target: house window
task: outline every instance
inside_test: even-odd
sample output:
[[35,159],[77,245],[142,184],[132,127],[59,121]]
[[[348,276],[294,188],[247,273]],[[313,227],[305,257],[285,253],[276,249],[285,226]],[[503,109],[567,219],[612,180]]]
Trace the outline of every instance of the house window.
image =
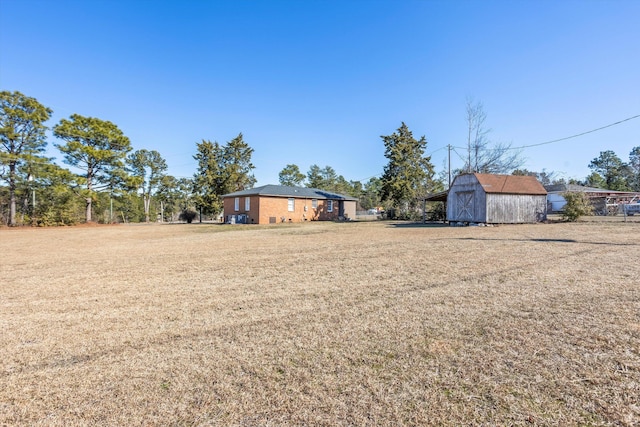
[[288,201],[288,211],[290,212],[294,212],[295,208],[295,199],[293,198],[289,198]]
[[240,202],[240,198],[238,197],[236,197],[234,201],[234,209],[235,211],[239,211]]
[[245,197],[245,211],[250,211],[250,199],[249,197]]
[[316,199],[312,199],[312,207],[313,209],[317,209],[318,205],[318,200]]
[[333,200],[328,200],[327,203],[327,211],[329,212],[333,212]]

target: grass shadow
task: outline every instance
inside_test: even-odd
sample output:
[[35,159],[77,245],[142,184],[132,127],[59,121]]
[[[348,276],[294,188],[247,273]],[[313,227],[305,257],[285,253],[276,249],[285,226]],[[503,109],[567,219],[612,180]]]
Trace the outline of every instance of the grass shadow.
[[491,241],[514,242],[530,242],[553,243],[568,243],[587,244],[594,245],[627,246],[640,246],[640,243],[622,243],[600,242],[596,242],[582,241],[571,239],[538,238],[525,239],[521,238],[508,239],[492,238],[484,238],[464,237],[459,238],[451,238],[445,240],[459,240],[482,241]]
[[448,223],[436,222],[428,222],[424,223],[420,222],[396,222],[387,224],[388,227],[399,228],[438,228],[449,227]]

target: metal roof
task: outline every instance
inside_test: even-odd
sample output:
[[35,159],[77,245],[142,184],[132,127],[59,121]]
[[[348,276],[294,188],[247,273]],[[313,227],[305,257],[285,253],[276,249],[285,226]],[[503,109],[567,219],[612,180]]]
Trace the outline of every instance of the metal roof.
[[530,176],[502,175],[473,173],[486,193],[518,194],[535,195],[546,195],[547,192],[540,182],[535,177]]
[[266,185],[222,195],[223,198],[232,197],[252,196],[257,195],[261,196],[305,198],[310,199],[329,199],[334,200],[357,201],[356,198],[315,188],[297,187],[277,185]]
[[625,193],[627,192],[616,191],[599,188],[585,186],[573,184],[557,184],[545,186],[548,192],[558,193],[559,192],[575,192],[598,193]]
[[446,202],[448,197],[448,190],[447,190],[436,193],[430,194],[429,196],[425,197],[425,200],[428,201],[434,202],[441,201]]
[[[472,173],[476,178],[486,193],[518,194],[535,195],[546,195],[547,192],[540,182],[535,177],[531,176],[498,175],[490,174]],[[435,193],[425,197],[425,200],[430,202],[441,201],[447,202],[449,189],[441,192]]]

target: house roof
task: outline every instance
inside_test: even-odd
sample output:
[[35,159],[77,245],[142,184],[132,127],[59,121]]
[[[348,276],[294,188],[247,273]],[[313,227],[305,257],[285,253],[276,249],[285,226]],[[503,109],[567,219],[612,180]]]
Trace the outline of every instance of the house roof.
[[473,173],[486,193],[518,194],[537,195],[546,195],[547,192],[540,182],[535,177],[530,176],[502,175]]
[[277,185],[265,185],[262,186],[222,195],[223,198],[231,197],[252,196],[257,195],[262,196],[303,198],[312,199],[329,199],[334,200],[357,201],[357,199],[352,197],[315,188],[296,187]]
[[545,186],[548,192],[576,192],[599,193],[622,193],[620,192],[614,191],[600,188],[590,187],[580,185],[572,184],[557,184]]

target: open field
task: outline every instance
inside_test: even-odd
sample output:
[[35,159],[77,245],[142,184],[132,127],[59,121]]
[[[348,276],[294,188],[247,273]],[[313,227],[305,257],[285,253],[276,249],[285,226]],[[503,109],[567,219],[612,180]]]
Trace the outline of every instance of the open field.
[[0,425],[227,425],[250,426],[314,425],[396,426],[403,425],[607,425],[640,426],[640,225],[638,221],[458,228],[414,226],[381,222],[286,224],[276,227],[201,225],[156,225],[0,230]]

